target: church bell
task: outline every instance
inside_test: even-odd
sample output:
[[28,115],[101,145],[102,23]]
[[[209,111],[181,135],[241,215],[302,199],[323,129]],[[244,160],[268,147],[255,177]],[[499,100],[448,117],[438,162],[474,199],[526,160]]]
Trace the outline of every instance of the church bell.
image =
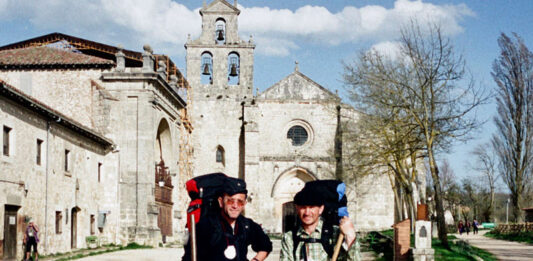
[[210,64],[206,63],[204,65],[202,74],[205,75],[209,75],[211,74],[209,69],[209,65]]
[[218,35],[217,40],[219,41],[223,41],[224,39],[223,30],[219,29],[220,30],[216,30],[218,31]]
[[238,75],[237,72],[237,67],[235,63],[231,64],[230,74],[228,74],[232,77],[234,77]]

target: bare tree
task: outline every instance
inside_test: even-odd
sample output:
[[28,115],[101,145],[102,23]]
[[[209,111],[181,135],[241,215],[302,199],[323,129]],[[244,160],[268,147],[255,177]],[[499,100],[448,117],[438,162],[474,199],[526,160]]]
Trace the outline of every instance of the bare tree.
[[477,146],[472,153],[475,157],[475,161],[473,169],[477,171],[481,174],[482,180],[483,192],[486,188],[488,196],[486,201],[482,201],[483,203],[483,219],[489,223],[493,218],[494,207],[496,188],[496,183],[498,179],[499,175],[497,173],[497,160],[495,151],[491,147],[491,143],[487,144],[482,144]]
[[533,145],[532,141],[533,135],[533,55],[526,46],[523,41],[517,34],[513,33],[514,40],[502,33],[498,40],[498,44],[501,50],[500,56],[494,61],[492,69],[492,76],[497,85],[497,94],[496,98],[498,113],[494,120],[498,131],[493,135],[492,143],[500,161],[500,172],[504,181],[509,188],[513,207],[512,211],[514,219],[518,222],[522,220],[521,210],[523,202],[523,196],[530,178],[532,169]]
[[417,184],[417,175],[418,177],[417,165],[420,161],[418,156],[420,139],[415,135],[406,135],[413,126],[406,126],[401,124],[400,115],[391,111],[381,110],[378,112],[374,111],[372,115],[368,114],[360,114],[357,126],[354,131],[350,133],[351,144],[357,144],[357,146],[350,146],[352,149],[348,151],[350,158],[351,166],[356,169],[355,173],[361,175],[373,173],[384,173],[388,175],[395,197],[395,220],[400,221],[408,217],[413,221],[416,214],[416,205],[414,197],[414,192],[418,189]]
[[403,134],[419,138],[421,146],[417,151],[422,151],[421,155],[427,158],[434,188],[439,238],[444,246],[448,247],[447,235],[442,198],[442,189],[436,156],[439,151],[445,150],[455,141],[464,137],[480,123],[473,117],[465,116],[487,99],[466,75],[464,59],[461,55],[457,55],[450,40],[443,36],[439,25],[430,25],[427,33],[422,31],[420,27],[416,22],[412,22],[409,26],[403,27],[399,41],[400,51],[399,58],[393,59],[376,52],[367,52],[362,54],[353,66],[345,66],[344,78],[346,85],[352,88],[352,98],[359,110],[372,114],[378,108],[387,108],[392,111],[396,109],[401,117],[392,125],[408,126],[409,133]]

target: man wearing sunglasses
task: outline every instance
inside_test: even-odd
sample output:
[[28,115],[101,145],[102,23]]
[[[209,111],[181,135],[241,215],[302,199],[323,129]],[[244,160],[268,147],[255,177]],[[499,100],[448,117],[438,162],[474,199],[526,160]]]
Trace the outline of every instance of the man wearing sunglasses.
[[[247,261],[247,254],[248,246],[251,245],[256,254],[250,261],[263,261],[272,250],[272,243],[260,226],[252,220],[241,215],[246,204],[247,193],[246,184],[243,180],[229,177],[226,182],[223,195],[218,198],[218,202],[221,209],[220,213],[216,215],[212,215],[200,220],[196,226],[197,236],[197,261],[225,261],[229,260],[238,261]],[[187,261],[191,260],[190,253],[190,242],[185,247],[185,254],[182,260]]]

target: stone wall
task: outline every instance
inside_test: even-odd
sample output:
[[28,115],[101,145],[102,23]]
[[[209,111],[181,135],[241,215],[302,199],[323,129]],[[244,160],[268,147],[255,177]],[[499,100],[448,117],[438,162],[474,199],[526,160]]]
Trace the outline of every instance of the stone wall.
[[[78,208],[76,247],[85,247],[85,237],[90,235],[90,216],[95,215],[94,234],[112,240],[117,230],[119,211],[116,199],[117,193],[116,189],[117,179],[114,170],[115,166],[114,155],[108,152],[105,147],[55,122],[50,122],[50,128],[47,132],[47,121],[32,111],[0,96],[0,126],[7,126],[11,128],[10,137],[10,156],[0,155],[1,180],[0,185],[0,206],[11,205],[20,206],[18,213],[19,219],[18,242],[22,241],[26,218],[31,217],[40,228],[41,243],[38,250],[44,253],[69,252],[71,243],[71,209]],[[107,221],[101,232],[97,227],[97,219],[100,212],[106,212]],[[41,165],[36,164],[37,146],[37,139],[42,140],[41,151]],[[56,211],[62,213],[61,232],[56,234]],[[69,169],[65,172],[65,150],[69,150]],[[3,230],[4,207],[0,211],[0,226]],[[101,164],[100,180],[98,180],[98,164]],[[21,259],[22,252],[19,248],[17,253]]]

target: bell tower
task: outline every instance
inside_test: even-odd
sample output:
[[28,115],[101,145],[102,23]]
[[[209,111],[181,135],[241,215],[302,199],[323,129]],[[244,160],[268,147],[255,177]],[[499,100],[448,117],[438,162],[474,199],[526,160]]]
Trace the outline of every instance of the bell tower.
[[[218,171],[222,171],[233,176],[241,175],[240,161],[244,152],[241,129],[243,125],[243,102],[253,97],[253,69],[255,45],[252,40],[241,40],[238,34],[238,18],[240,11],[237,7],[237,0],[232,5],[225,0],[215,0],[208,4],[204,4],[199,12],[202,18],[202,33],[197,39],[188,39],[185,45],[186,51],[187,79],[192,88],[190,107],[190,113],[193,123],[194,166],[196,175]],[[224,154],[222,158],[219,154],[222,150]]]

